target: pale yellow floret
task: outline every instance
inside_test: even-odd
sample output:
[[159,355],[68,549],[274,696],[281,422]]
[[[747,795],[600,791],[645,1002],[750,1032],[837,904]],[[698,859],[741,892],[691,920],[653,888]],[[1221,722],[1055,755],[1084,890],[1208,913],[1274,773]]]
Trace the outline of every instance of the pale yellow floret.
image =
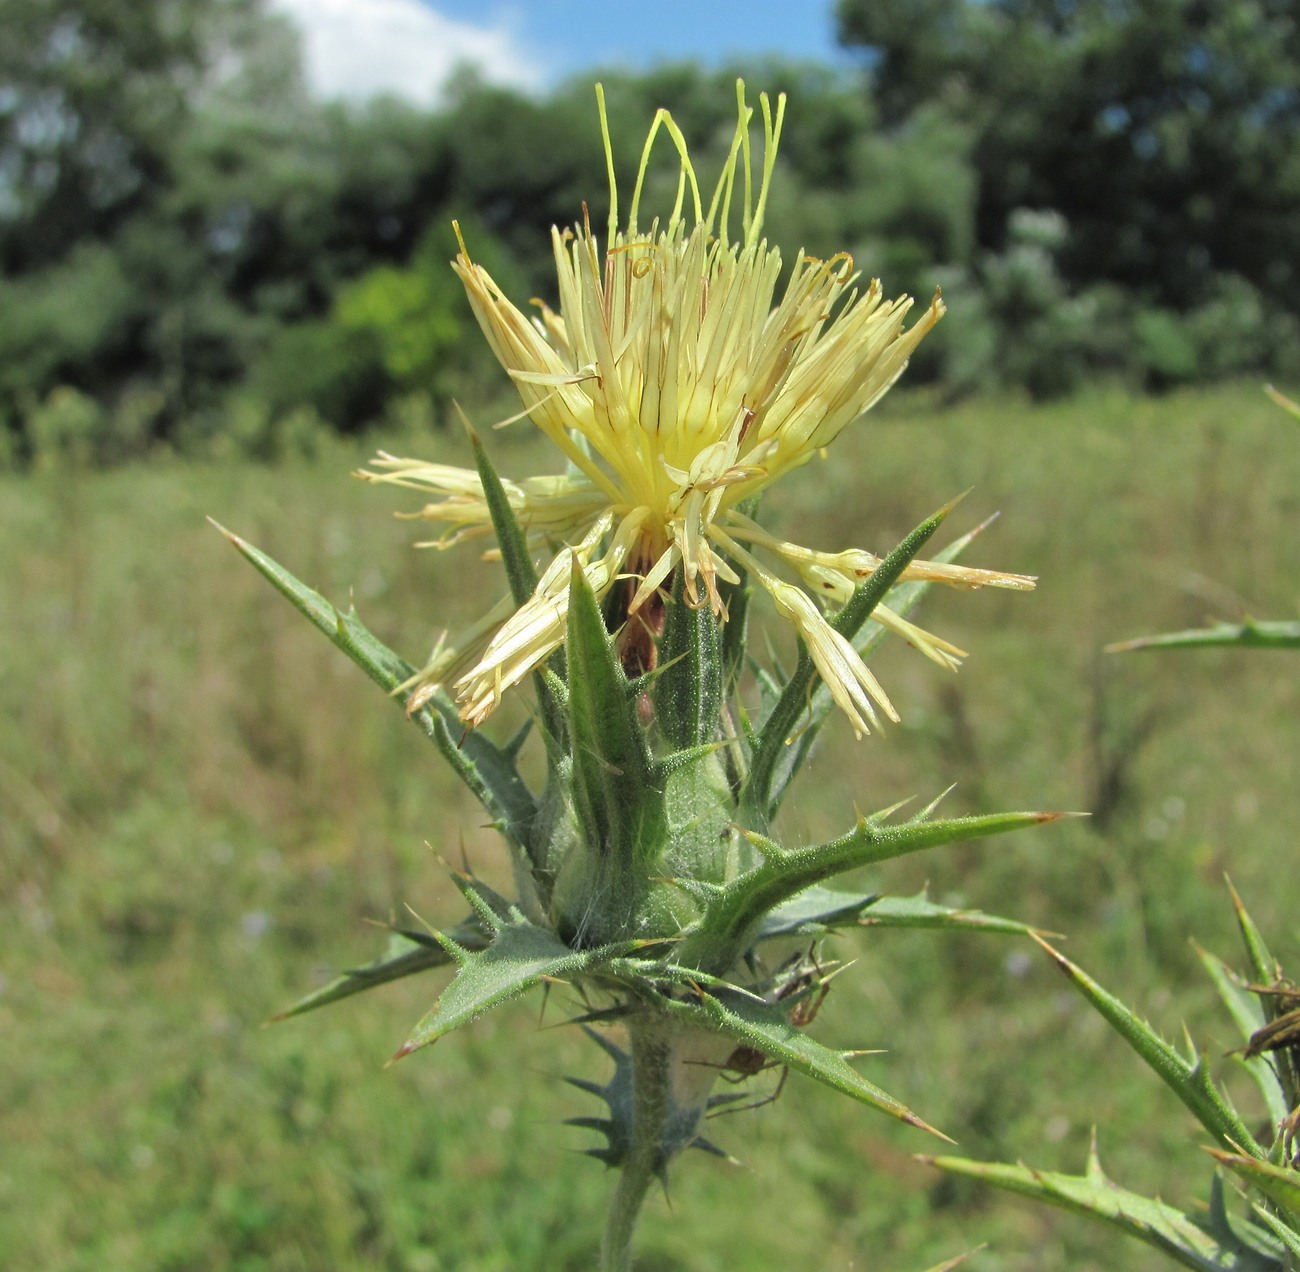
[[[495,708],[503,693],[542,662],[565,638],[569,573],[576,559],[599,596],[626,572],[640,579],[627,608],[633,614],[680,571],[687,601],[725,617],[724,584],[739,582],[729,559],[748,568],[799,632],[826,683],[858,733],[894,709],[849,642],[829,625],[816,602],[842,604],[880,561],[866,552],[818,553],[770,537],[738,510],[745,501],[822,450],[887,391],[944,310],[938,295],[909,328],[910,298],[886,299],[878,282],[863,283],[847,254],[822,261],[799,253],[783,286],[781,254],[762,237],[764,213],[783,122],[785,99],[760,98],[763,145],[758,179],[749,137],[753,111],[737,85],[737,123],[727,161],[706,203],[683,136],[668,112],[658,112],[647,137],[627,216],[622,220],[603,95],[598,91],[612,206],[603,244],[587,222],[552,234],[558,303],[525,315],[470,256],[463,240],[453,265],[494,354],[514,383],[526,415],[568,460],[568,476],[503,483],[507,498],[532,547],[557,551],[528,602],[475,638],[470,656],[456,655],[456,676],[448,678],[450,651],[440,650],[421,681],[454,684],[465,721],[476,726]],[[447,527],[437,547],[490,532],[491,519],[476,472],[381,455],[365,477],[434,495],[418,516]],[[675,203],[666,219],[637,223],[652,147],[662,131],[681,160]],[[903,575],[964,586],[1031,587],[1023,577],[917,562]],[[945,666],[955,666],[962,651],[884,609],[874,617]],[[755,561],[751,549],[770,554],[794,571],[801,585],[784,582]]]

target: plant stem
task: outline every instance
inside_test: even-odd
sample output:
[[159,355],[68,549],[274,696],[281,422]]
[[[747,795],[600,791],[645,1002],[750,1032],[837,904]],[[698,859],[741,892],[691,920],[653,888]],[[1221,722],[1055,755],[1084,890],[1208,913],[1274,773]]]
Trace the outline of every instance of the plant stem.
[[600,1272],[630,1272],[632,1265],[632,1241],[642,1204],[650,1186],[662,1166],[664,1129],[671,1105],[671,1034],[664,1030],[664,1022],[652,1016],[632,1016],[629,1024],[633,1083],[633,1139],[610,1202],[601,1253]]

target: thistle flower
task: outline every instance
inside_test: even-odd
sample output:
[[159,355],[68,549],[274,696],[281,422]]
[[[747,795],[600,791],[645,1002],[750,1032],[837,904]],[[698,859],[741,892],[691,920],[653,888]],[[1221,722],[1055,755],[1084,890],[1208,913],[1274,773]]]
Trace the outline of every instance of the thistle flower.
[[[913,350],[945,311],[939,295],[909,328],[910,297],[886,301],[879,281],[863,284],[847,253],[822,261],[800,252],[783,287],[781,253],[761,236],[786,101],[760,96],[764,148],[757,184],[743,84],[737,87],[738,120],[727,160],[706,208],[684,137],[668,111],[657,112],[645,144],[626,222],[620,224],[617,186],[602,93],[598,93],[611,199],[606,242],[601,246],[586,216],[573,230],[552,230],[559,310],[537,301],[539,315],[529,319],[471,257],[464,241],[453,265],[495,355],[516,386],[526,416],[568,461],[566,474],[505,485],[511,508],[534,548],[557,552],[526,603],[498,611],[450,647],[441,645],[416,680],[416,708],[444,683],[454,687],[464,721],[481,724],[509,689],[564,642],[571,566],[576,560],[597,596],[628,579],[628,641],[653,646],[655,599],[680,574],[687,603],[726,618],[725,586],[747,571],[800,633],[821,675],[859,734],[882,712],[897,719],[887,697],[849,642],[835,632],[818,606],[843,602],[879,561],[867,552],[819,553],[768,535],[744,511],[759,492],[833,443],[843,429],[877,402],[902,373]],[[381,453],[362,477],[437,495],[419,515],[446,528],[437,547],[491,533],[492,520],[476,473]],[[641,199],[652,149],[662,129],[681,158],[676,200],[668,217],[640,227]],[[1023,576],[915,561],[904,576],[967,586],[1033,587]],[[872,616],[942,664],[954,668],[962,652],[881,607]],[[732,237],[733,203],[741,203],[739,232]]]

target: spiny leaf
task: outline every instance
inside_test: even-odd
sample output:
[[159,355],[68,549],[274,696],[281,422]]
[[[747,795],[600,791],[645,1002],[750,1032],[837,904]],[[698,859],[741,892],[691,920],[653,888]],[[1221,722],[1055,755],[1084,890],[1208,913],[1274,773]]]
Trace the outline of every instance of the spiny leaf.
[[[512,597],[517,607],[530,599],[537,585],[538,577],[528,546],[526,536],[516,517],[500,479],[476,432],[468,428],[477,470],[502,556]],[[560,703],[547,675],[537,672],[534,677],[539,708],[542,716],[548,754],[564,745],[564,718]],[[559,655],[557,661],[562,665],[563,657]]]
[[[1266,1020],[1256,996],[1242,986],[1223,962],[1199,946],[1194,946],[1198,956],[1247,1043]],[[1250,1073],[1263,1095],[1273,1122],[1280,1122],[1289,1112],[1284,1091],[1275,1069],[1265,1057],[1257,1055],[1247,1058],[1237,1053],[1239,1061]]]
[[923,888],[919,893],[908,897],[882,896],[857,919],[857,926],[868,927],[915,928],[957,930],[977,930],[990,933],[1010,935],[1032,935],[1037,929],[1019,921],[964,908],[947,907],[929,900],[927,891]]
[[1193,1064],[1178,1053],[1127,1007],[1036,934],[1034,938],[1072,983],[1191,1111],[1206,1129],[1230,1149],[1243,1149],[1252,1156],[1263,1158],[1265,1154],[1241,1119],[1214,1085],[1202,1056]]
[[732,881],[711,903],[682,950],[681,960],[687,964],[717,973],[732,964],[759,931],[765,915],[809,887],[842,872],[937,846],[1050,823],[1066,814],[1042,812],[1017,812],[884,826],[874,818],[863,818],[852,832],[833,841],[765,858],[758,866]]
[[1300,1229],[1291,1226],[1264,1206],[1255,1206],[1255,1213],[1258,1219],[1270,1229],[1293,1260],[1293,1266],[1300,1266]]
[[566,980],[628,950],[626,945],[579,951],[572,950],[547,929],[526,920],[517,912],[497,930],[491,945],[480,953],[472,953],[431,1012],[421,1019],[393,1059],[399,1059],[432,1042],[496,1006],[518,996],[546,980]]
[[1281,978],[1282,970],[1280,964],[1272,957],[1262,935],[1249,914],[1230,880],[1226,881],[1231,895],[1240,933],[1253,977],[1258,983],[1270,984]]
[[[328,984],[309,994],[271,1019],[280,1021],[338,1001],[364,991],[431,968],[449,965],[452,961],[448,951],[431,939],[421,940],[401,931],[391,931],[386,951],[371,963],[347,970]],[[472,916],[453,930],[452,936],[459,944],[471,949],[486,948],[487,936]]]
[[1285,1212],[1293,1222],[1300,1223],[1300,1172],[1240,1154],[1207,1147],[1205,1151],[1243,1180],[1265,1195]]
[[863,911],[882,899],[879,894],[861,894],[838,891],[815,886],[806,889],[772,910],[763,917],[756,936],[757,940],[823,931],[848,924],[859,918]]
[[[471,789],[513,845],[527,852],[536,806],[534,798],[517,771],[512,758],[477,731],[467,731],[450,700],[440,692],[409,718],[430,738],[461,779]],[[260,550],[218,525],[231,544],[327,637],[391,696],[416,673],[414,668],[371,633],[352,610],[344,614]]]
[[765,1002],[724,987],[712,992],[698,993],[686,999],[660,995],[658,1006],[701,1027],[716,1029],[743,1045],[754,1048],[779,1063],[822,1082],[836,1090],[943,1139],[949,1139],[894,1098],[862,1077],[847,1061],[844,1053],[829,1049],[790,1023],[788,1004]]
[[1080,1176],[1038,1170],[1022,1165],[983,1163],[955,1157],[920,1157],[922,1161],[950,1173],[978,1179],[997,1187],[1107,1223],[1157,1249],[1185,1267],[1202,1272],[1263,1272],[1267,1265],[1245,1246],[1224,1244],[1176,1208],[1117,1186],[1105,1176],[1093,1155],[1087,1174]]

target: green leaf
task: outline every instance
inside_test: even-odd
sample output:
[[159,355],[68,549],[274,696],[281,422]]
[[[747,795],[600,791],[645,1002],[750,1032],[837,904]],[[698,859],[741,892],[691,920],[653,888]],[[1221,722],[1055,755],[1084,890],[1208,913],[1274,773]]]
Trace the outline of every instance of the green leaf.
[[[801,642],[796,669],[759,731],[743,801],[751,811],[751,821],[762,826],[769,825],[779,795],[777,776],[781,769],[781,760],[807,709],[809,696],[820,680],[811,656]],[[939,510],[904,538],[856,590],[844,608],[829,620],[836,631],[850,640],[856,635],[903,571],[938,528],[951,509],[951,504]]]
[[[1196,945],[1197,955],[1246,1042],[1265,1024],[1265,1017],[1257,997],[1243,987],[1223,961]],[[1264,1055],[1256,1055],[1248,1058],[1238,1052],[1235,1057],[1250,1073],[1264,1097],[1271,1118],[1276,1124],[1288,1115],[1289,1109],[1277,1071]]]
[[687,603],[684,590],[684,571],[678,570],[671,600],[666,607],[664,632],[658,649],[662,667],[654,682],[655,717],[668,743],[678,750],[713,742],[718,735],[724,676],[719,640],[719,624],[707,605],[692,607]]
[[1211,627],[1142,637],[1116,643],[1106,647],[1106,652],[1124,652],[1153,649],[1194,648],[1232,646],[1245,648],[1300,649],[1300,622],[1249,620],[1239,624],[1219,624]]
[[978,1179],[1000,1188],[1104,1222],[1152,1246],[1185,1267],[1204,1272],[1265,1272],[1271,1265],[1245,1246],[1216,1238],[1176,1208],[1125,1189],[1112,1182],[1101,1169],[1094,1143],[1086,1174],[1077,1176],[1038,1170],[1022,1165],[983,1163],[955,1157],[923,1157],[919,1159],[949,1173]]
[[[535,800],[516,769],[512,756],[496,746],[480,732],[467,730],[458,717],[454,704],[440,692],[424,707],[408,716],[434,743],[450,765],[481,802],[512,845],[527,853],[536,807]],[[373,635],[352,610],[344,614],[260,550],[218,525],[231,544],[299,610],[361,669],[392,696],[417,670]],[[398,697],[404,706],[409,694]]]
[[838,891],[814,886],[804,890],[772,910],[762,918],[755,940],[763,940],[800,934],[808,934],[846,925],[858,919],[864,910],[880,900],[880,894],[861,894]]
[[[393,1059],[400,1059],[502,1003],[519,996],[546,980],[567,980],[625,952],[635,943],[584,950],[571,950],[552,931],[530,922],[516,910],[496,928],[491,945],[478,954],[461,945],[454,955],[461,968],[432,1011],[422,1018]],[[452,943],[450,937],[442,937],[443,943]]]
[[589,843],[602,845],[604,852],[627,863],[653,861],[661,844],[663,816],[662,795],[652,789],[653,762],[636,714],[635,698],[614,649],[595,598],[580,567],[575,563],[570,590],[567,643],[570,669],[569,706],[574,762],[574,788],[579,813]]
[[1240,1178],[1266,1196],[1286,1213],[1293,1222],[1300,1222],[1300,1172],[1288,1167],[1282,1167],[1244,1155],[1207,1147],[1208,1153]]
[[1300,1230],[1288,1224],[1262,1205],[1255,1207],[1255,1213],[1258,1218],[1277,1238],[1283,1247],[1292,1257],[1294,1266],[1300,1266]]
[[476,432],[469,427],[469,436],[485,499],[501,551],[512,598],[517,606],[523,605],[532,595],[537,585],[538,576],[527,545],[526,537],[515,515],[501,481]]
[[1257,928],[1232,884],[1228,880],[1228,886],[1232,899],[1240,933],[1254,979],[1260,984],[1272,984],[1282,977],[1282,967],[1271,955],[1262,935]]
[[1203,1056],[1192,1063],[1178,1053],[1122,1003],[1042,939],[1033,936],[1072,983],[1178,1097],[1209,1132],[1228,1149],[1243,1149],[1252,1156],[1263,1158],[1265,1154],[1241,1119],[1214,1085]]
[[857,926],[954,930],[975,930],[996,934],[1028,936],[1038,930],[1019,921],[964,908],[947,907],[929,900],[926,889],[908,897],[882,896],[857,919]]
[[[521,606],[532,596],[539,579],[528,546],[526,536],[516,517],[506,492],[476,432],[470,427],[469,433],[477,470],[500,549],[512,597],[517,606]],[[549,756],[564,746],[564,718],[561,703],[547,675],[539,671],[534,676],[538,703],[544,726],[544,733]],[[561,670],[563,659],[561,654],[555,659],[557,672]]]
[[840,873],[932,847],[1044,824],[1057,820],[1064,814],[1041,812],[1016,812],[933,821],[915,819],[903,824],[884,824],[880,815],[861,819],[854,830],[836,840],[802,849],[774,851],[769,847],[761,864],[730,882],[709,904],[696,929],[683,943],[682,963],[719,974],[737,960],[760,929],[766,915],[807,888]]
[[[370,963],[347,970],[326,985],[304,997],[271,1019],[278,1022],[335,1002],[376,987],[429,969],[448,965],[453,961],[447,950],[430,938],[393,929],[384,953]],[[453,930],[452,937],[465,948],[478,949],[486,947],[488,939],[477,921],[472,917]]]
[[789,1003],[767,1003],[737,990],[724,987],[687,998],[657,997],[657,1006],[698,1026],[718,1030],[738,1043],[756,1049],[773,1060],[905,1122],[944,1139],[949,1139],[884,1091],[865,1079],[847,1061],[848,1054],[825,1047],[789,1022]]

